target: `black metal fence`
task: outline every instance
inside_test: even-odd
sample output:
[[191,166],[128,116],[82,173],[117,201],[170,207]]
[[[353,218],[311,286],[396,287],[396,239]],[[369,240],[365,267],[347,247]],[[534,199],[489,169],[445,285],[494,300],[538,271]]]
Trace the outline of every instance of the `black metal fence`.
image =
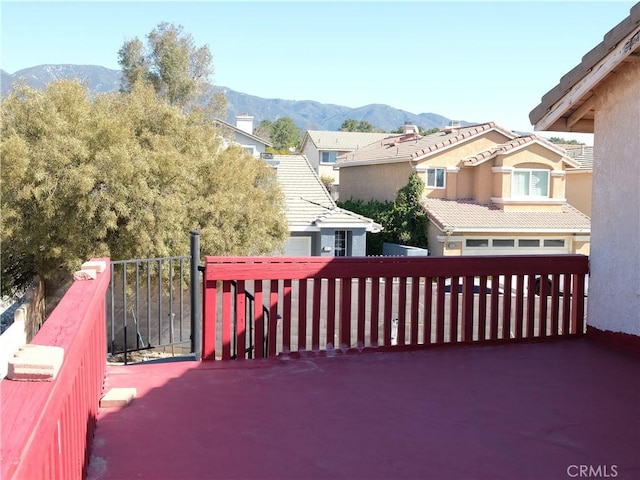
[[129,362],[133,352],[154,350],[176,355],[194,354],[198,360],[200,356],[201,317],[199,232],[191,231],[191,255],[182,256],[115,261],[111,262],[111,280],[106,300],[108,353],[113,357],[122,355],[125,364]]

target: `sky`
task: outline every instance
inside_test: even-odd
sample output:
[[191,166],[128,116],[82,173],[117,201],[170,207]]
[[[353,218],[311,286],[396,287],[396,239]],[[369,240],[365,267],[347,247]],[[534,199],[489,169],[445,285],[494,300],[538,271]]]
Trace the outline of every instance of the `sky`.
[[[136,37],[143,40],[162,21],[182,26],[199,46],[207,44],[213,56],[214,84],[259,97],[316,101],[358,108],[373,103],[384,104],[413,113],[435,113],[451,119],[473,122],[493,121],[511,130],[533,132],[528,113],[539,104],[543,95],[558,84],[561,77],[582,61],[581,57],[602,41],[605,34],[630,14],[634,1],[427,1],[241,1],[56,1],[2,0],[0,4],[0,68],[10,73],[41,64],[83,64],[118,69],[117,53],[123,42]],[[592,135],[556,134],[592,144]]]

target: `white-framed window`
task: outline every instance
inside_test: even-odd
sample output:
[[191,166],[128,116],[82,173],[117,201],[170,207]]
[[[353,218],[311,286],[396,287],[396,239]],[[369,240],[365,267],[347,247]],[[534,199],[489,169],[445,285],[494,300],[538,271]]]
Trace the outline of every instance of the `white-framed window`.
[[333,151],[324,151],[320,152],[320,162],[323,164],[332,164],[336,163],[337,157],[337,153],[339,152]]
[[484,248],[489,247],[489,240],[487,239],[466,239],[466,247],[473,248]]
[[344,230],[336,230],[334,234],[334,256],[348,256],[348,252],[349,244],[348,246],[349,238],[348,231]]
[[437,167],[428,167],[426,173],[426,188],[445,188],[446,171],[445,168]]
[[247,153],[253,156],[256,156],[256,147],[252,145],[244,145],[242,146],[246,153]]
[[549,197],[549,185],[550,171],[540,169],[514,169],[512,175],[512,197]]

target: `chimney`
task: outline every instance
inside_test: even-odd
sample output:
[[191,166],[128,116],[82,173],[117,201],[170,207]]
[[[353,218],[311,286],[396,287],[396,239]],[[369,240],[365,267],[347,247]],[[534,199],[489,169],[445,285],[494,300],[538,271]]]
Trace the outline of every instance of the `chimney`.
[[253,135],[253,121],[254,117],[244,113],[240,115],[236,115],[236,128],[244,132]]

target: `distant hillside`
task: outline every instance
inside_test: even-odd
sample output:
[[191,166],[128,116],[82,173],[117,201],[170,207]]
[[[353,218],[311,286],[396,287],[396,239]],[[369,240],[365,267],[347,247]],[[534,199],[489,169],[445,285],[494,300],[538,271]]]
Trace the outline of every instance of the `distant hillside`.
[[[311,100],[301,100],[267,99],[235,91],[226,87],[213,87],[225,92],[228,101],[227,118],[228,123],[235,124],[235,115],[244,113],[254,116],[254,126],[265,119],[273,121],[283,117],[291,117],[298,127],[304,130],[310,129],[323,130],[337,130],[346,119],[364,120],[377,127],[387,131],[395,130],[406,122],[411,122],[426,129],[445,126],[451,119],[432,113],[424,113],[416,114],[381,104],[372,104],[356,108],[316,102]],[[21,79],[34,88],[42,89],[51,81],[67,78],[76,78],[87,82],[88,87],[94,92],[106,92],[120,89],[121,71],[93,65],[41,65],[21,70],[12,74],[0,70],[1,92],[3,96],[9,92],[15,82]]]

